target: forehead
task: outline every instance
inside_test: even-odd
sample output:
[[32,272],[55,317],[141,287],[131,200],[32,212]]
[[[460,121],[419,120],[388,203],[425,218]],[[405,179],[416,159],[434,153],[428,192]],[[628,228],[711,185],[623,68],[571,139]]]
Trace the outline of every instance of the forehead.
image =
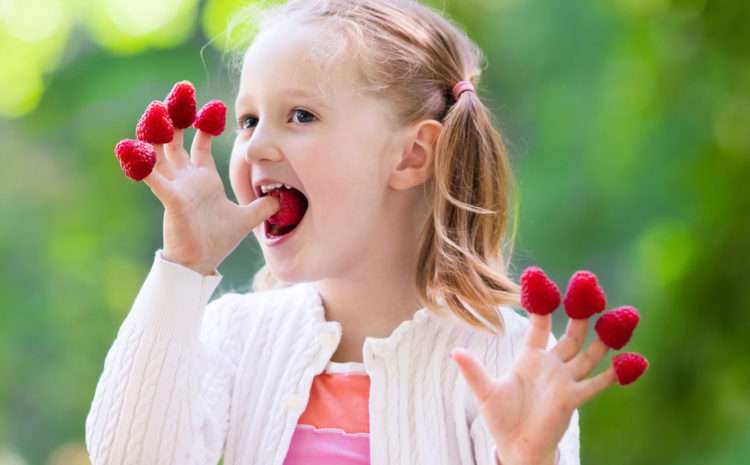
[[311,25],[292,24],[288,22],[271,27],[259,34],[245,53],[242,66],[237,102],[250,101],[257,102],[262,96],[271,98],[287,95],[305,95],[323,102],[342,95],[350,87],[344,84],[351,79],[351,67],[344,64],[337,64],[326,70],[315,57],[321,55],[320,28]]

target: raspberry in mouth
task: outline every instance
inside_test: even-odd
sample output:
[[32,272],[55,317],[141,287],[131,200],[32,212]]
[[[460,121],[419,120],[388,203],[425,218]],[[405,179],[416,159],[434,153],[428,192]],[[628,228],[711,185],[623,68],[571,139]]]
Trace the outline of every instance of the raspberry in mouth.
[[266,232],[270,236],[282,236],[289,233],[297,227],[301,221],[309,205],[306,196],[300,191],[292,187],[283,186],[260,196],[271,195],[275,197],[279,200],[280,206],[279,210],[265,221]]

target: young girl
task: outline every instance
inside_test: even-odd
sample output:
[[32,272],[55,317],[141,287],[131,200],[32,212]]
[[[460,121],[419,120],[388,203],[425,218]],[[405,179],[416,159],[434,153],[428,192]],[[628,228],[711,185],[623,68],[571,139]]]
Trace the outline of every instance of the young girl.
[[[238,127],[230,165],[230,180],[239,205],[227,199],[211,153],[211,135],[197,129],[189,154],[184,148],[181,129],[169,144],[157,145],[158,163],[145,182],[164,205],[164,247],[155,252],[153,265],[107,356],[86,423],[86,441],[92,464],[215,465],[222,456],[225,465],[373,464],[579,465],[578,407],[617,381],[611,369],[586,379],[608,350],[598,339],[583,353],[588,320],[571,320],[559,343],[551,332],[551,315],[523,317],[510,306],[519,304],[519,286],[509,277],[502,249],[509,209],[512,178],[508,156],[488,110],[474,87],[480,79],[481,51],[455,25],[431,9],[412,0],[292,0],[267,11],[253,42],[245,53],[235,107]],[[229,292],[208,303],[222,277],[216,269],[251,231],[256,235],[267,264],[254,279],[254,293]],[[304,208],[304,217],[290,233],[266,220],[293,216],[294,208]],[[262,195],[281,182],[282,195]]]

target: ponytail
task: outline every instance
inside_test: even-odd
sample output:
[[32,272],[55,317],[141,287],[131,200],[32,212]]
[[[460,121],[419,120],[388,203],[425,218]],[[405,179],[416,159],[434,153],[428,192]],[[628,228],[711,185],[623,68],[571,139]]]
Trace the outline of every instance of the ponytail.
[[[437,141],[434,164],[434,178],[429,193],[432,211],[422,231],[417,271],[417,287],[421,292],[421,298],[431,308],[436,307],[435,298],[441,298],[454,314],[472,326],[490,331],[503,325],[497,311],[497,305],[519,305],[519,286],[507,276],[508,264],[503,261],[502,238],[505,232],[514,180],[502,136],[494,127],[491,114],[474,91],[459,93],[457,100],[450,94],[446,96],[450,103],[443,120],[443,130]],[[516,231],[514,222],[513,234],[510,241],[511,248]]]

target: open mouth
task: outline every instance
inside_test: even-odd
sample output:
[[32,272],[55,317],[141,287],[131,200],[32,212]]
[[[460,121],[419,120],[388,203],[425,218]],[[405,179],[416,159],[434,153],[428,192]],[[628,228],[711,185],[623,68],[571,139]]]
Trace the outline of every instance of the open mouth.
[[271,195],[277,197],[280,203],[280,209],[265,221],[265,230],[268,237],[277,237],[286,235],[293,231],[301,222],[308,208],[309,203],[305,195],[297,189],[293,187],[282,186],[265,193],[261,193],[260,196]]

